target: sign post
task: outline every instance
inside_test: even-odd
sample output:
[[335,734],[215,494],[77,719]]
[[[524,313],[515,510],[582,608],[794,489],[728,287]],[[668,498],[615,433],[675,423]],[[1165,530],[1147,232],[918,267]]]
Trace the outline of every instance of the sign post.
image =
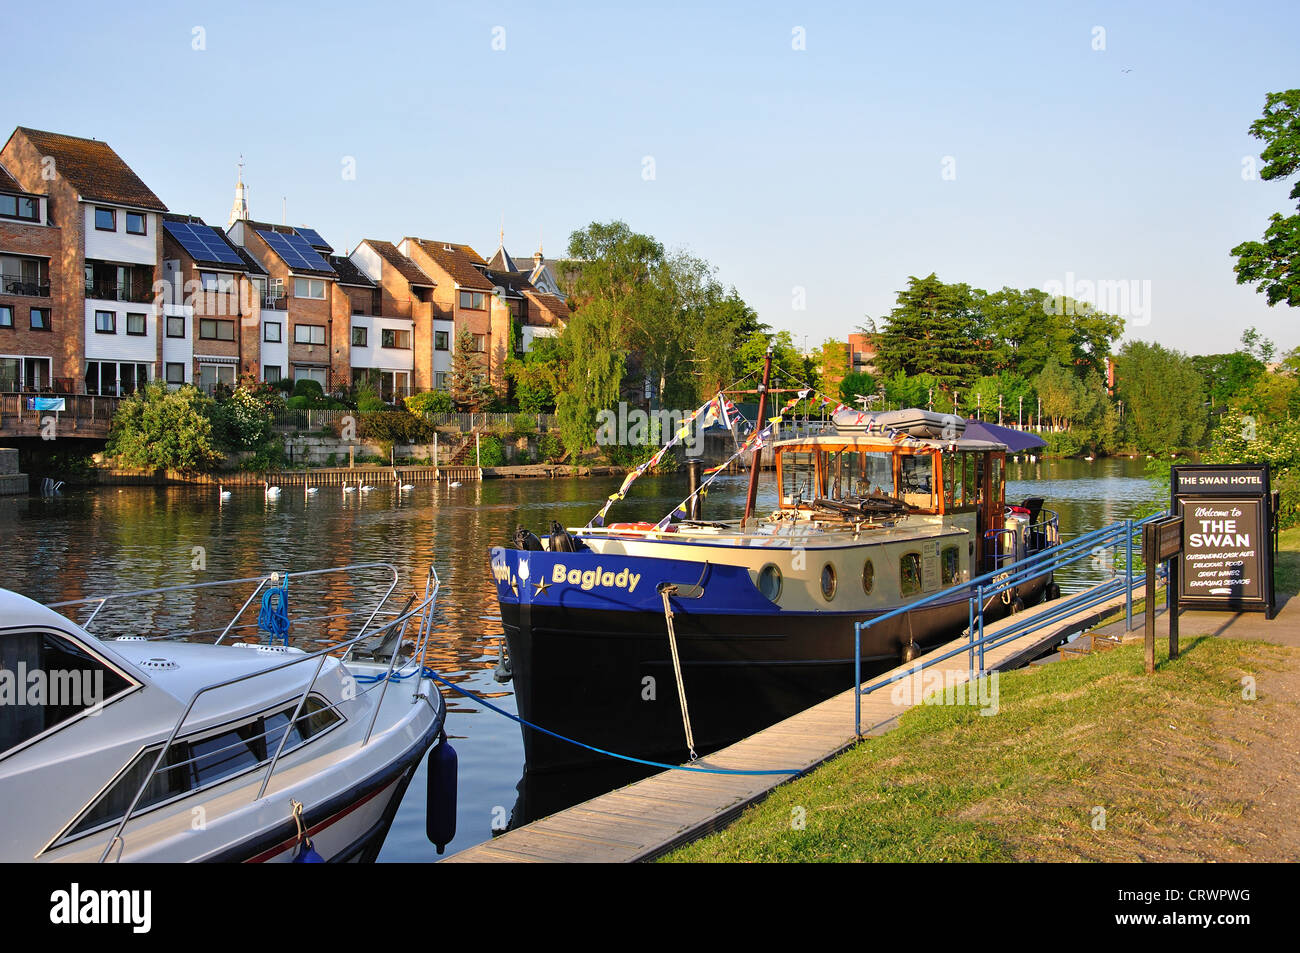
[[1145,566],[1145,667],[1148,675],[1155,671],[1155,617],[1157,564],[1169,560],[1169,567],[1166,590],[1169,633],[1169,659],[1178,657],[1178,562],[1176,558],[1183,548],[1183,518],[1172,516],[1143,526],[1143,558]]
[[1171,575],[1170,586],[1188,609],[1239,611],[1262,611],[1271,620],[1276,610],[1273,567],[1276,508],[1271,488],[1268,464],[1246,464],[1238,465],[1184,465],[1171,468],[1171,512],[1183,520],[1182,552],[1177,578]]

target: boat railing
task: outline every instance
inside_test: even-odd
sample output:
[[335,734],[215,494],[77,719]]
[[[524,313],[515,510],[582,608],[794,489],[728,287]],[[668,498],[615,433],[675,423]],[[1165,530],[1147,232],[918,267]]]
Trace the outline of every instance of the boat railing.
[[[855,733],[861,738],[861,697],[910,677],[930,667],[965,653],[972,682],[985,673],[985,653],[1033,631],[1124,594],[1127,630],[1133,628],[1134,541],[1140,549],[1142,526],[1168,514],[1162,512],[1137,520],[1127,519],[1075,538],[867,620],[855,623]],[[937,656],[930,656],[901,672],[864,684],[862,677],[861,644],[863,632],[873,626],[942,600],[950,601],[964,589],[968,604],[968,626],[963,643]],[[1053,601],[1048,608],[990,634],[985,631],[985,611],[997,600],[1014,603],[1018,586],[1085,559],[1096,560],[1098,552],[1121,548],[1124,554],[1124,572],[1113,572],[1109,579],[1073,595]]]
[[1019,530],[1009,527],[990,529],[984,532],[985,548],[994,571],[1001,570],[1007,563],[1060,544],[1059,514],[1049,509],[1042,509],[1040,520]]
[[[382,603],[374,607],[356,635],[313,651],[303,651],[278,664],[202,686],[193,693],[112,834],[98,861],[105,862],[118,844],[120,855],[125,846],[122,834],[198,702],[204,695],[315,661],[317,665],[305,687],[295,695],[293,714],[283,728],[270,729],[215,751],[205,751],[201,758],[209,759],[235,747],[243,747],[276,731],[281,738],[263,773],[254,801],[263,797],[296,726],[304,719],[303,710],[316,685],[328,658],[334,655],[344,662],[363,639],[381,644],[394,640],[384,674],[363,688],[357,684],[346,699],[350,704],[370,692],[379,691],[361,747],[369,743],[389,684],[422,672],[426,646],[432,630],[433,612],[441,582],[433,566],[429,567],[422,595],[409,599],[407,605],[389,621],[371,628]],[[363,568],[387,568],[397,572],[390,564],[373,563],[293,574],[300,576]],[[417,630],[409,655],[400,651],[408,629],[414,621]],[[421,699],[421,678],[413,679],[412,703]],[[198,761],[197,757],[165,767],[168,772]],[[148,594],[192,588],[183,586],[141,591]],[[254,594],[278,577],[276,573],[262,579]],[[99,601],[89,599],[53,604],[59,606]],[[329,704],[328,710],[338,710],[340,703]],[[397,578],[384,596],[391,595]],[[254,579],[224,581],[229,582],[248,582]]]
[[[253,590],[234,614],[221,628],[214,644],[219,644],[233,632],[258,626],[257,620],[240,624],[240,620],[268,586],[288,585],[291,580],[326,580],[331,575],[347,575],[349,584],[355,584],[357,577],[366,572],[376,572],[384,578],[373,584],[375,599],[374,605],[360,605],[346,611],[314,616],[303,615],[289,618],[291,625],[345,618],[356,615],[367,615],[363,629],[377,617],[398,585],[399,573],[393,565],[383,562],[369,562],[338,567],[189,583],[94,596],[48,604],[49,609],[63,610],[92,607],[89,616],[82,620],[72,616],[84,630],[93,634],[92,629],[105,607],[120,604],[129,606],[131,615],[137,615],[141,601],[153,597],[174,597],[227,587],[254,585]],[[182,630],[171,630],[151,637],[157,639],[186,639],[217,632],[217,628],[193,628]]]

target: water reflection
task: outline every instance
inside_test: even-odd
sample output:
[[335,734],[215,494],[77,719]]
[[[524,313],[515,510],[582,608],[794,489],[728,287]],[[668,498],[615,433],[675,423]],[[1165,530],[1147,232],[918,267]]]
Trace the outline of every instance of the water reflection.
[[[0,498],[0,525],[8,554],[5,585],[45,603],[96,594],[375,561],[391,562],[402,574],[397,604],[421,584],[431,564],[443,581],[429,647],[431,664],[450,681],[514,712],[513,691],[492,678],[503,638],[488,562],[489,547],[507,542],[519,524],[542,533],[554,519],[565,525],[584,525],[621,480],[614,478],[496,481],[451,488],[425,483],[404,494],[385,484],[366,494],[324,488],[310,499],[287,488],[278,500],[267,500],[260,487],[232,487],[232,499],[219,504],[215,487],[119,488],[67,492],[59,497]],[[642,776],[642,768],[618,765],[556,777],[525,774],[520,727],[447,689],[448,731],[460,757],[458,832],[449,853],[486,840],[510,821],[539,817]],[[1157,495],[1142,477],[1142,461],[1100,460],[1009,464],[1008,500],[1038,495],[1060,513],[1066,539],[1129,515]],[[118,628],[171,630],[223,625],[240,603],[219,590],[208,590],[168,607],[146,601],[120,607],[105,620]],[[424,832],[426,777],[423,768],[413,781],[379,859],[420,862],[436,858]],[[643,478],[611,517],[620,520],[656,520],[685,497],[685,474]],[[705,518],[739,517],[744,504],[745,476],[731,475],[720,478],[705,503]],[[371,589],[377,577],[352,580],[333,578],[322,588],[316,613],[337,612]],[[1067,589],[1100,579],[1106,569],[1088,564],[1062,576]],[[759,500],[760,509],[776,506],[769,473]],[[205,569],[194,570],[196,547],[202,547]]]

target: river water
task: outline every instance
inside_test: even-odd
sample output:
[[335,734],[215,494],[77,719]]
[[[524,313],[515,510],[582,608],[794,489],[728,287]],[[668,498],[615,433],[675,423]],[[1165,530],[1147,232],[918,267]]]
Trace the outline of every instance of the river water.
[[[215,489],[202,487],[72,489],[57,497],[0,498],[0,526],[7,553],[5,586],[44,603],[94,594],[373,561],[392,562],[403,574],[401,594],[411,590],[433,564],[441,580],[430,663],[450,680],[513,713],[512,688],[492,676],[503,640],[488,562],[489,548],[507,542],[518,524],[543,534],[554,519],[564,525],[583,525],[621,481],[620,477],[546,480],[498,480],[452,488],[427,483],[403,495],[386,485],[365,496],[324,488],[308,502],[287,488],[281,499],[268,503],[259,487],[234,488],[232,499],[219,506]],[[449,690],[447,730],[460,758],[458,829],[448,854],[484,841],[511,822],[531,820],[643,775],[616,762],[607,770],[538,778],[524,774],[520,727]],[[1143,476],[1143,460],[1056,460],[1008,464],[1008,503],[1039,495],[1059,514],[1065,539],[1133,515],[1162,496]],[[408,790],[379,860],[428,862],[437,856],[425,836],[425,772],[422,768]],[[611,514],[611,521],[656,520],[686,496],[685,474],[643,477]],[[706,516],[718,519],[741,515],[746,477],[722,476],[707,498]],[[1101,580],[1105,560],[1082,562],[1057,576],[1066,592]],[[760,510],[776,506],[769,472],[759,499]],[[201,547],[206,566],[200,575],[193,570],[196,547]]]

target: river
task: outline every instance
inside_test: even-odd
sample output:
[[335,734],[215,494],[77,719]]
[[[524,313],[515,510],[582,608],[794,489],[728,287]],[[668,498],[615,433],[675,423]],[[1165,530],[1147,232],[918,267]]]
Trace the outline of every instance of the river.
[[[57,497],[0,497],[0,522],[7,551],[6,586],[42,602],[281,570],[297,571],[365,561],[390,561],[404,574],[403,587],[411,587],[433,564],[442,582],[433,639],[432,663],[448,678],[514,712],[511,688],[492,677],[503,639],[488,562],[488,549],[509,540],[518,524],[543,534],[553,519],[565,525],[584,525],[621,480],[610,479],[498,480],[458,487],[424,484],[405,494],[385,485],[366,495],[323,489],[308,501],[287,488],[280,499],[268,502],[258,487],[234,488],[231,500],[219,505],[215,488],[186,486],[161,488],[130,487],[70,490]],[[616,764],[611,769],[561,777],[524,778],[520,727],[468,699],[449,695],[448,731],[460,757],[458,832],[447,853],[482,842],[511,821],[533,819],[642,775]],[[1143,476],[1143,461],[1118,458],[1009,463],[1007,502],[1040,495],[1060,516],[1066,539],[1134,514],[1161,496]],[[438,859],[424,832],[425,772],[422,768],[407,792],[379,860],[419,862]],[[611,520],[656,520],[686,496],[685,474],[643,477],[611,514]],[[746,478],[722,476],[707,498],[707,516],[718,519],[741,515]],[[1109,570],[1101,559],[1081,563],[1058,577],[1066,591],[1085,587]],[[776,505],[769,473],[759,508]],[[203,571],[194,570],[196,547],[202,547]]]

